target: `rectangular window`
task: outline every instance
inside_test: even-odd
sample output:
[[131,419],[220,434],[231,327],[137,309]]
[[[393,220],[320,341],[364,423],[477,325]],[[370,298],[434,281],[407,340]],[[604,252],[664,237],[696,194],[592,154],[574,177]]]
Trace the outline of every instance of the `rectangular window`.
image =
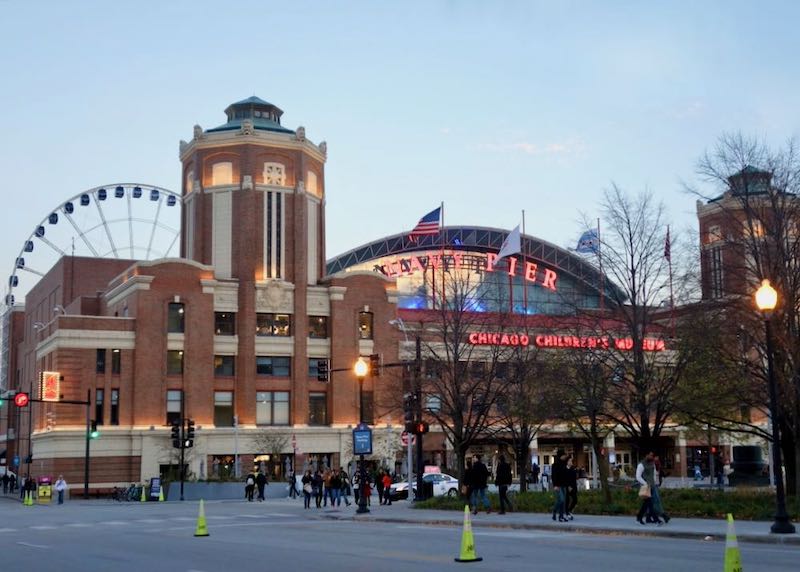
[[368,424],[374,424],[374,391],[363,391],[362,396],[362,401],[364,410],[361,412],[360,417],[361,421]]
[[221,335],[232,336],[236,334],[236,314],[231,312],[215,312],[215,335]]
[[119,425],[119,389],[111,389],[110,417],[110,425]]
[[167,414],[166,418],[166,422],[169,426],[175,421],[180,421],[181,415],[181,406],[182,390],[168,390],[167,393],[166,410]]
[[318,364],[320,361],[324,361],[325,358],[308,358],[308,377],[316,379],[318,375]]
[[167,329],[168,333],[184,333],[184,323],[185,313],[184,304],[180,303],[168,303],[168,322]]
[[121,371],[121,349],[112,349],[112,374],[120,375]]
[[309,395],[309,425],[328,425],[327,414],[327,394],[323,392],[311,392]]
[[427,395],[425,398],[425,410],[435,413],[441,411],[441,397],[438,395]]
[[235,356],[221,355],[216,355],[214,358],[214,376],[231,376],[235,375]]
[[227,391],[214,391],[214,423],[216,427],[231,427],[234,425],[233,404],[233,392]]
[[277,336],[286,337],[291,336],[291,316],[287,314],[257,313],[256,336]]
[[373,339],[373,314],[370,312],[360,312],[358,317],[359,337],[360,339],[369,340]]
[[289,425],[289,392],[279,392],[257,392],[256,397],[257,401],[256,412],[256,421],[257,425]]
[[309,338],[322,339],[328,338],[328,316],[309,316]]
[[104,425],[104,389],[96,389],[95,400],[95,418],[94,418],[98,425]]
[[105,373],[106,363],[106,349],[97,349],[96,354],[96,373]]
[[259,375],[264,375],[280,377],[289,377],[291,374],[291,358],[282,356],[256,356],[256,373]]
[[723,268],[722,247],[716,247],[711,250],[711,298],[719,298],[724,295],[723,286]]
[[167,375],[178,375],[183,373],[183,350],[167,350]]

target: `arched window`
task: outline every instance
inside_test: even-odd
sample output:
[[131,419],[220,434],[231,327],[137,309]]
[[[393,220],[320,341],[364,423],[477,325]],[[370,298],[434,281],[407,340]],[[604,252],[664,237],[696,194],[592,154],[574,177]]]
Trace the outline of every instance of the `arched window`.
[[229,185],[233,183],[233,175],[232,162],[228,161],[223,162],[219,162],[212,165],[212,186],[225,185]]
[[363,311],[359,313],[358,328],[359,326],[359,339],[366,340],[373,340],[373,315],[371,312]]

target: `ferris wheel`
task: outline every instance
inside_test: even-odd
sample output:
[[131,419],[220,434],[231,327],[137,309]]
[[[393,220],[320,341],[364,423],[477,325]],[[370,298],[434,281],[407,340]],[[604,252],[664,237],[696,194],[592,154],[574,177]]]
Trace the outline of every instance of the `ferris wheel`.
[[120,183],[96,187],[75,195],[54,208],[34,228],[21,247],[8,276],[3,311],[22,302],[25,295],[54,265],[62,256],[75,256],[143,260],[178,256],[180,231],[181,195],[161,187],[136,183]]

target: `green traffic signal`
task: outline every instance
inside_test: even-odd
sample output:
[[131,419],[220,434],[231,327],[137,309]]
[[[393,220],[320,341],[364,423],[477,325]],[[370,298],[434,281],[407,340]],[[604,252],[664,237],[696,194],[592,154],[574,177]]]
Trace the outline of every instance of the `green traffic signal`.
[[97,426],[97,422],[92,420],[91,424],[91,428],[89,436],[90,436],[90,439],[96,439],[100,437],[100,433]]

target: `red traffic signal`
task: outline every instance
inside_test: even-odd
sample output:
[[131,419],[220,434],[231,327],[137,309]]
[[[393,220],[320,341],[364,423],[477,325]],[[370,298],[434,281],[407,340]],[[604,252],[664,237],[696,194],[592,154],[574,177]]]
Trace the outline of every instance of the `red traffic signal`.
[[14,397],[14,402],[17,407],[26,407],[29,403],[29,395],[26,393],[17,393]]
[[414,429],[413,433],[416,435],[420,435],[428,433],[429,429],[429,425],[426,421],[421,421],[414,424]]

